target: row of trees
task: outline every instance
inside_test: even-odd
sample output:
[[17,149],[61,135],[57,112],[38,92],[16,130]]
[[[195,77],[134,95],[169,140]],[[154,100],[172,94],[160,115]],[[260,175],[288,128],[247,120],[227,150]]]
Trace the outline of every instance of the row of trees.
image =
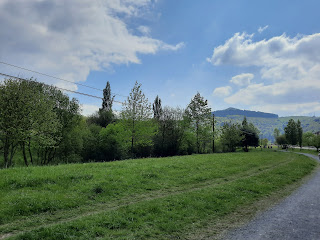
[[0,148],[3,158],[3,164],[6,168],[22,162],[27,166],[31,164],[53,164],[70,162],[109,161],[130,158],[154,156],[158,157],[198,153],[208,153],[218,151],[234,151],[241,146],[247,152],[249,146],[256,146],[259,141],[257,129],[244,118],[242,124],[227,123],[220,129],[214,129],[214,119],[207,101],[198,92],[191,100],[185,109],[167,107],[162,105],[161,99],[157,96],[151,105],[141,89],[141,85],[136,82],[123,106],[121,113],[116,115],[112,110],[114,98],[108,81],[103,93],[103,99],[102,106],[98,112],[87,118],[81,116],[79,104],[76,99],[71,99],[57,88],[37,82],[32,79],[26,80],[7,79],[0,86]]
[[7,79],[0,86],[0,149],[3,153],[4,167],[9,167],[13,165],[13,158],[18,149],[20,150],[26,167],[31,163],[44,164],[50,163],[58,155],[62,157],[69,153],[67,142],[71,137],[72,128],[80,121],[79,105],[76,99],[71,99],[56,88],[31,80],[27,81]]
[[279,129],[274,129],[274,136],[276,140],[276,143],[280,145],[297,145],[301,148],[303,146],[312,146],[316,147],[318,152],[320,145],[320,136],[310,132],[303,133],[303,131],[300,120],[299,119],[296,123],[293,119],[290,119],[287,124],[287,125],[284,129],[284,134],[281,135]]

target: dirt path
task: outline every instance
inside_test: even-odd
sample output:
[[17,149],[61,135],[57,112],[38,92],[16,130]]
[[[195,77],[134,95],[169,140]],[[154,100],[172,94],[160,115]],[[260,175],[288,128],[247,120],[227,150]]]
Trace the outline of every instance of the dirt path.
[[[224,238],[232,240],[249,239],[280,239],[284,240],[301,239],[320,239],[320,169],[318,169],[314,176],[306,183],[299,188],[291,195],[284,200],[279,204],[267,211],[259,215],[252,221],[243,227],[232,231]],[[319,161],[318,157],[310,154],[299,153],[315,159]]]

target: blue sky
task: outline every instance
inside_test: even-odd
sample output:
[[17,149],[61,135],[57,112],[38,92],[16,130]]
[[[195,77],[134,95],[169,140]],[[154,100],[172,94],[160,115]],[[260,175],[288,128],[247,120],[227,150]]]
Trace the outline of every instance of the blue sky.
[[[101,89],[105,88],[106,80],[110,82],[117,101],[124,101],[136,81],[142,84],[142,89],[151,103],[158,94],[165,105],[184,108],[198,91],[207,99],[213,110],[219,110],[229,107],[270,112],[284,116],[297,115],[320,116],[320,32],[319,1],[221,1],[207,0],[195,1],[179,0],[173,1],[165,0],[151,1],[145,0],[71,1],[16,1],[0,0],[0,22],[2,30],[0,34],[0,61],[6,62],[73,81],[77,81]],[[8,67],[0,65],[1,72],[27,77],[34,76],[40,81],[94,95],[101,96],[101,92]],[[83,106],[83,114],[88,115],[101,106],[101,100],[73,94]],[[121,105],[115,104],[115,110],[121,110]]]

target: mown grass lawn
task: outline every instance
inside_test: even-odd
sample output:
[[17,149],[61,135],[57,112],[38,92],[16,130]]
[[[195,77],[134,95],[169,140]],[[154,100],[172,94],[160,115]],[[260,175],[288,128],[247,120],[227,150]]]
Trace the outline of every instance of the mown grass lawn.
[[[107,239],[185,239],[197,229],[205,228],[210,223],[223,220],[234,212],[270,195],[301,179],[312,171],[317,164],[308,158],[297,154],[267,151],[256,152],[198,155],[163,158],[153,158],[121,161],[105,163],[76,164],[42,167],[18,168],[0,170],[0,236],[12,239],[92,239],[96,238]],[[213,228],[212,234],[218,234]]]

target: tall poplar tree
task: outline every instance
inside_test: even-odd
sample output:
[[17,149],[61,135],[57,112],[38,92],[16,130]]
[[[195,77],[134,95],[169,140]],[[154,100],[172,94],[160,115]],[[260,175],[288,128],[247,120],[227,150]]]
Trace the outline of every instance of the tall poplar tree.
[[112,111],[112,107],[115,96],[113,95],[112,97],[111,93],[111,89],[109,81],[108,80],[105,88],[103,91],[103,97],[102,108],[100,108],[100,112],[101,110],[106,111]]

